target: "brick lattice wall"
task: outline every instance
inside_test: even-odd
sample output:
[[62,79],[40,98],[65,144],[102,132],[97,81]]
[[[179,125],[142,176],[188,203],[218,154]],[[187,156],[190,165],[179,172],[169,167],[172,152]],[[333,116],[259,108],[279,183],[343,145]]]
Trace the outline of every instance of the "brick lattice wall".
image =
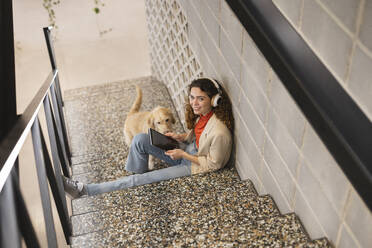
[[190,81],[203,75],[200,65],[195,56],[190,46],[188,39],[188,33],[189,25],[183,12],[178,2],[174,0],[166,1],[154,0],[156,1],[146,1],[146,15],[148,26],[152,75],[161,81],[165,83],[168,89],[181,120],[184,125],[184,102],[187,92],[186,88]]

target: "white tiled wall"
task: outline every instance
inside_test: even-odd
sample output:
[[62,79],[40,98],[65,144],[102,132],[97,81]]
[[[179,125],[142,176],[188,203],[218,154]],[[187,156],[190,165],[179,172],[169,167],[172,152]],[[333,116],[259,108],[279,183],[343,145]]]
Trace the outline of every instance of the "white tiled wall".
[[297,4],[293,5],[294,0],[272,0],[276,5],[295,27],[313,49],[314,51],[364,111],[369,118],[372,119],[372,103],[371,99],[372,91],[372,82],[371,84],[372,73],[372,1],[368,0],[296,0]]
[[[180,94],[191,79],[203,74],[218,79],[227,91],[232,101],[236,127],[235,134],[236,146],[236,167],[242,179],[251,179],[260,194],[271,193],[282,213],[296,211],[312,239],[327,236],[336,247],[367,247],[371,244],[372,222],[371,213],[360,198],[282,84],[224,0],[146,0],[149,25],[153,74],[167,85],[178,109],[182,109]],[[284,14],[364,111],[372,120],[372,0],[275,0],[273,1]],[[177,21],[180,14],[185,18],[185,22],[173,21],[175,25],[181,25],[187,41],[182,45],[191,49],[179,70],[174,66],[181,57],[184,50],[177,51],[169,63],[161,57],[175,49],[174,45],[180,41],[180,34],[172,36],[167,29],[161,34],[162,26],[169,22],[171,11]],[[173,38],[171,45],[161,50],[164,40]],[[195,68],[186,77],[182,76],[188,67]],[[175,7],[166,9],[165,5]],[[190,66],[193,62],[198,66]]]

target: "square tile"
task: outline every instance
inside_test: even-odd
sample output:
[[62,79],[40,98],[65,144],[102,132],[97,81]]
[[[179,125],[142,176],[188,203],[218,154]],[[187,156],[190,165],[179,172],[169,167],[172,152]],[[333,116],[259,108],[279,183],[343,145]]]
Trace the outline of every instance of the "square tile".
[[268,78],[268,74],[270,66],[269,65],[264,57],[258,49],[249,35],[245,30],[243,33],[243,39],[242,58],[245,64],[246,65],[242,65],[242,70],[247,70],[246,74],[249,75],[252,80],[261,88],[263,93],[267,95]]
[[[222,79],[223,87],[227,93],[232,102],[233,101],[236,99],[239,100],[240,98],[241,91],[242,91],[238,81],[234,78],[230,76],[225,78],[225,75],[227,74],[222,74]],[[230,74],[231,76],[231,73]]]
[[267,193],[268,194],[272,196],[277,206],[281,213],[282,214],[288,213],[294,211],[292,210],[290,204],[287,200],[280,188],[270,169],[269,170],[270,166],[265,161],[263,161],[262,168],[262,183]]
[[356,23],[358,11],[359,6],[361,2],[360,0],[321,0],[330,12],[331,11],[353,34],[356,30]]
[[239,168],[238,171],[239,172],[240,171],[239,175],[242,180],[250,179],[251,175],[249,173],[251,170],[252,165],[248,157],[246,152],[243,147],[242,144],[238,138],[236,145],[236,162],[237,166],[238,164],[240,165],[235,167]]
[[273,77],[270,84],[270,100],[272,108],[274,108],[281,122],[285,127],[294,141],[298,148],[302,146],[304,132],[305,126],[305,117],[302,113],[300,109],[281,81],[274,72]]
[[362,22],[360,29],[360,33],[359,36],[362,43],[366,46],[367,46],[370,51],[372,51],[372,2],[370,1],[365,1],[364,12]]
[[213,66],[213,68],[219,72],[220,69],[219,62],[222,55],[218,47],[218,44],[213,41],[205,29],[199,28],[205,33],[198,33],[196,29],[194,33],[194,34],[200,41],[200,46],[203,47],[205,54],[207,54],[211,63]]
[[346,228],[345,222],[342,226],[342,230],[341,231],[339,244],[336,246],[342,248],[356,247],[360,247],[360,246],[357,241],[353,238],[353,234],[349,233],[352,231],[347,227]]
[[227,34],[227,37],[231,40],[233,49],[239,54],[241,53],[242,43],[242,36],[243,26],[225,1],[221,1],[221,10],[220,19],[221,25],[223,29]]
[[238,109],[245,124],[248,128],[250,133],[252,136],[259,150],[261,150],[264,142],[264,126],[257,115],[253,110],[250,103],[248,102],[247,98],[243,97],[241,97],[240,102]]
[[205,2],[208,6],[210,9],[212,13],[217,19],[218,21],[220,17],[220,10],[221,0],[207,0],[209,1],[205,1]]
[[199,1],[190,1],[187,13],[188,16],[187,17],[188,24],[190,24],[194,29],[196,34],[200,34],[203,29],[202,28],[201,20],[199,10],[198,12],[195,6],[198,2]]
[[264,159],[280,188],[288,203],[291,205],[293,200],[296,186],[294,182],[296,175],[291,175],[291,173],[280,156],[278,151],[275,147],[270,138],[266,137],[264,151]]
[[[221,30],[220,35],[220,48],[224,58],[226,60],[227,64],[227,65],[233,73],[235,79],[239,81],[240,79],[240,58],[239,54],[232,46],[231,40],[230,40],[225,32]],[[224,68],[221,64],[220,69]]]
[[306,162],[310,167],[313,174],[317,181],[322,185],[322,189],[325,193],[330,202],[331,201],[337,212],[340,216],[346,200],[348,188],[350,184],[348,180],[343,172],[339,166],[315,132],[309,125],[305,134],[303,147],[302,152],[305,158]]
[[[188,39],[193,52],[196,57],[200,62],[201,58],[202,54],[203,54],[201,50],[202,50],[202,45],[200,42],[200,38],[197,32],[197,31],[196,27],[195,29],[192,25],[188,27],[189,33]],[[203,67],[203,64],[202,65]]]
[[365,204],[356,191],[352,187],[350,200],[351,202],[347,210],[345,218],[345,223],[349,226],[357,240],[362,247],[369,247],[372,242],[372,235],[371,237],[372,229],[372,214]]
[[214,14],[210,9],[205,1],[199,1],[198,7],[199,7],[200,14],[202,21],[205,26],[207,31],[210,35],[212,40],[213,40],[218,44],[219,37],[220,31],[220,27],[218,22]]
[[266,115],[268,106],[268,99],[266,95],[258,85],[251,73],[251,72],[247,67],[246,69],[246,64],[242,61],[241,68],[241,85],[243,94],[248,98],[254,107],[261,121],[264,123],[266,119]]
[[310,46],[314,49],[316,53],[325,63],[334,75],[335,74],[340,80],[344,80],[347,72],[347,68],[350,54],[351,54],[352,44],[352,40],[320,6],[316,1],[305,1],[302,28],[303,33],[308,41],[310,42]]
[[271,108],[269,111],[267,124],[267,131],[269,134],[270,138],[275,145],[279,151],[280,155],[283,159],[290,172],[293,177],[296,177],[297,167],[298,167],[299,157],[300,151],[296,145],[286,129],[282,124],[281,121],[273,109]]
[[262,152],[257,146],[249,130],[242,121],[239,115],[238,117],[237,115],[236,119],[235,119],[239,126],[239,136],[238,138],[241,143],[243,146],[243,148],[248,155],[248,157],[256,171],[258,175],[259,177],[260,175],[260,170],[261,172],[260,166],[262,161],[263,155],[262,157]]
[[357,45],[352,61],[350,79],[348,86],[351,91],[352,91],[354,99],[370,119],[372,119],[372,102],[371,98],[372,92],[372,85],[371,81],[372,75],[372,70],[369,68],[372,68],[372,57],[369,56],[362,50]]
[[313,211],[306,200],[305,201],[305,197],[300,191],[296,191],[295,196],[295,205],[294,212],[298,215],[301,220],[301,221],[309,235],[311,239],[315,239],[320,238],[326,236],[326,234],[322,226],[321,225],[317,216]]
[[334,243],[336,242],[339,228],[341,224],[341,220],[339,215],[324,192],[323,188],[321,187],[317,178],[313,174],[309,168],[313,164],[309,164],[302,160],[301,162],[301,166],[297,183],[306,200],[314,213],[317,217],[321,226],[324,230],[326,234],[325,236]]
[[218,74],[212,63],[211,63],[209,58],[203,49],[203,48],[199,51],[201,51],[201,54],[199,58],[200,64],[201,67],[203,72],[203,76],[205,76],[209,77],[214,78],[217,80],[218,76]]

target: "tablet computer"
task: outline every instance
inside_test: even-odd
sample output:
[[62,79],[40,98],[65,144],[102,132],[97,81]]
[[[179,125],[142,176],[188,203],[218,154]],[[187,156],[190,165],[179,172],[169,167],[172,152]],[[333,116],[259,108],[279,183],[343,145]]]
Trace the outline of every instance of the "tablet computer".
[[150,139],[150,144],[164,150],[183,149],[185,148],[186,144],[179,142],[176,140],[170,137],[158,132],[151,128],[149,128],[148,132]]

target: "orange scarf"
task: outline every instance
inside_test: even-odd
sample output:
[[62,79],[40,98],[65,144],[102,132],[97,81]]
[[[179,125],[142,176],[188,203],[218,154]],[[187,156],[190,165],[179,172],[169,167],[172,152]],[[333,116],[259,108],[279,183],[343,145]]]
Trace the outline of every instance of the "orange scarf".
[[210,111],[209,113],[204,116],[202,115],[201,114],[200,118],[195,126],[194,130],[196,138],[196,144],[199,149],[199,140],[202,133],[207,123],[213,114],[213,111]]

